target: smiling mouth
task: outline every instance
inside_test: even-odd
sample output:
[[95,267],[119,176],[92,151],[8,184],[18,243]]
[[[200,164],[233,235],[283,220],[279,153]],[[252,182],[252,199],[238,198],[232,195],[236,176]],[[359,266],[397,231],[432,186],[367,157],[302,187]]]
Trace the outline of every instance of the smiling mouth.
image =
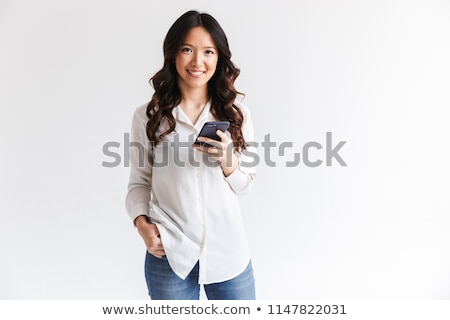
[[206,72],[202,71],[195,71],[187,70],[190,75],[195,76],[200,76]]

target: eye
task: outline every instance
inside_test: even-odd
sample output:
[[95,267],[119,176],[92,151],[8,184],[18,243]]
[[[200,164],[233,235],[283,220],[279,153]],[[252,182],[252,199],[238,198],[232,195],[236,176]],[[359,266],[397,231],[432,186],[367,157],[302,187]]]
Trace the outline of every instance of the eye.
[[180,50],[183,52],[190,53],[192,52],[192,49],[188,47],[184,47]]
[[212,50],[207,50],[204,52],[208,55],[212,55],[216,53]]

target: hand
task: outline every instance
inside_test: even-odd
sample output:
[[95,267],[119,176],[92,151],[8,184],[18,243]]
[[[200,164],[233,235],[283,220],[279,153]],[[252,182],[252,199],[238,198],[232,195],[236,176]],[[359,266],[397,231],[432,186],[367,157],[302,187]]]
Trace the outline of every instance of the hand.
[[143,239],[147,249],[149,253],[150,253],[156,257],[161,258],[165,255],[165,253],[160,236],[159,231],[156,225],[148,222],[146,216],[139,216],[136,220],[136,226],[140,235]]
[[216,133],[221,140],[219,141],[215,140],[205,137],[199,137],[198,139],[199,141],[207,143],[213,147],[205,146],[194,145],[194,148],[201,152],[206,153],[209,157],[214,159],[220,162],[221,166],[223,172],[226,177],[233,173],[239,165],[239,161],[233,151],[233,145],[230,141],[225,133],[220,130],[217,130]]

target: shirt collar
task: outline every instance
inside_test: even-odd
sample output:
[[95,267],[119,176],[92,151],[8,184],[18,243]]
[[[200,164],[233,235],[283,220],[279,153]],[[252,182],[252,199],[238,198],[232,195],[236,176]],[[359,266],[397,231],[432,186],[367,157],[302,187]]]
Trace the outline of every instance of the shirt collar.
[[204,122],[209,121],[211,120],[210,111],[211,105],[210,107],[210,102],[208,101],[202,111],[195,125],[194,125],[184,112],[182,109],[180,105],[176,106],[173,110],[172,113],[176,121],[182,122],[194,127],[198,129],[202,126]]

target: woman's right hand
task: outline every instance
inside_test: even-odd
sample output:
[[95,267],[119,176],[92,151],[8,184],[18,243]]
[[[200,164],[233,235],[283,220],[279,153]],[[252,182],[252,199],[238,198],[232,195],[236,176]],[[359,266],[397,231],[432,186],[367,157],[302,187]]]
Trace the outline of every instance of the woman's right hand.
[[158,229],[156,225],[148,222],[146,216],[140,216],[135,219],[135,224],[141,237],[143,238],[144,242],[149,253],[159,258],[165,255],[165,253],[160,236]]

